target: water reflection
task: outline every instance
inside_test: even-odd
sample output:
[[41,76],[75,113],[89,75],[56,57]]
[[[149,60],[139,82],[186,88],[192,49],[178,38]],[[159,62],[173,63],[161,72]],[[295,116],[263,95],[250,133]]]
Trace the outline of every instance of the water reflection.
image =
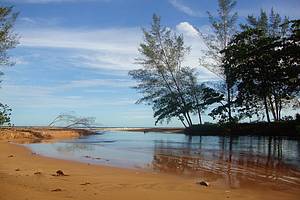
[[208,178],[208,181],[221,181],[232,187],[240,187],[250,183],[248,182],[261,183],[268,182],[277,185],[291,186],[300,188],[300,141],[293,139],[281,137],[249,137],[245,136],[237,137],[198,136],[190,137],[180,134],[149,133],[145,134],[138,132],[108,132],[104,134],[94,135],[77,139],[52,143],[42,143],[26,144],[35,152],[44,155],[57,158],[76,160],[91,163],[108,165],[112,166],[134,168],[140,168],[176,174],[191,176],[196,178],[201,177]]
[[62,154],[68,153],[72,153],[80,151],[93,151],[95,146],[84,143],[68,143],[65,145],[61,146],[57,146],[55,147],[57,152],[64,153]]
[[179,174],[184,174],[196,176],[206,176],[209,174],[211,179],[218,179],[221,175],[228,186],[235,187],[239,187],[250,180],[257,182],[261,182],[270,181],[276,183],[282,183],[300,186],[299,155],[299,150],[300,142],[296,140],[288,140],[283,138],[275,137],[216,137],[216,141],[212,141],[212,138],[198,136],[200,137],[187,137],[186,142],[179,145],[172,142],[160,141],[156,141],[154,147],[154,154],[152,164],[154,170]]

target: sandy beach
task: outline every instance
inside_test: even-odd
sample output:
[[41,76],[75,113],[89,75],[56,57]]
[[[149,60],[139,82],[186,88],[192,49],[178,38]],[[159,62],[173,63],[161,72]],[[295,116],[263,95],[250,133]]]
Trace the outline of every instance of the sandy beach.
[[[2,138],[0,141],[0,200],[53,199],[130,199],[153,199],[157,200],[164,199],[249,199],[298,199],[300,195],[299,188],[292,188],[279,190],[271,186],[259,187],[252,187],[232,189],[222,185],[222,181],[211,182],[208,188],[195,183],[202,177],[188,178],[160,173],[148,172],[130,169],[124,169],[95,165],[84,163],[49,158],[34,154],[29,149],[14,143],[31,139],[31,134],[23,138],[18,134],[18,130],[14,130],[15,133],[10,132],[10,137],[2,132]],[[85,133],[75,133],[77,130],[56,130],[56,132],[46,130],[42,130],[48,139],[53,139],[75,137]],[[67,176],[57,176],[56,173],[59,169]],[[37,133],[37,138],[42,137]]]

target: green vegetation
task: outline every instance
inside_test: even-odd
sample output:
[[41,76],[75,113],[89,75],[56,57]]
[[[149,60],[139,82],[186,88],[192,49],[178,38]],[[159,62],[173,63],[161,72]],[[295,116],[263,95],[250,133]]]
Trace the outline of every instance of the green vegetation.
[[199,123],[202,123],[201,116],[202,112],[210,105],[218,101],[223,96],[202,84],[200,86],[196,80],[196,74],[193,68],[187,67],[183,67],[181,63],[186,54],[189,52],[189,48],[184,45],[183,37],[175,34],[168,28],[161,26],[159,16],[155,15],[154,14],[151,29],[148,31],[143,29],[145,42],[141,44],[139,50],[142,56],[136,61],[144,67],[141,69],[129,71],[129,75],[139,83],[135,88],[143,94],[143,97],[136,102],[139,103],[146,103],[152,106],[156,119],[156,123],[166,120],[167,121],[174,117],[178,118],[186,128],[193,125],[191,114],[193,113],[197,113],[199,118]]
[[8,106],[1,103],[0,104],[0,125],[9,125],[9,126],[11,125],[10,122],[11,109]]
[[[14,33],[13,32],[13,27],[16,19],[18,15],[18,13],[13,12],[13,7],[0,7],[0,67],[7,66],[12,66],[14,63],[11,61],[9,56],[7,52],[10,49],[15,47],[18,43],[18,36]],[[10,125],[10,114],[11,110],[8,106],[1,103],[0,104],[0,126],[5,124]],[[0,75],[1,77],[4,73],[0,71]]]
[[[189,48],[184,45],[183,35],[177,35],[170,29],[160,25],[160,17],[154,15],[151,30],[144,30],[144,40],[139,49],[141,56],[137,61],[143,68],[129,72],[130,76],[139,82],[135,88],[144,96],[136,103],[145,103],[152,106],[157,122],[169,121],[173,118],[178,118],[189,131],[233,133],[239,132],[244,133],[265,134],[281,132],[296,132],[298,121],[283,121],[291,118],[283,115],[283,108],[299,108],[300,74],[300,42],[300,20],[290,20],[286,17],[283,18],[272,9],[269,16],[263,9],[258,17],[252,15],[247,17],[245,24],[241,24],[238,31],[236,24],[238,15],[233,10],[237,2],[233,0],[219,0],[218,16],[216,17],[209,13],[209,19],[214,33],[206,35],[199,32],[208,48],[200,59],[200,64],[216,74],[222,80],[223,90],[215,87],[209,87],[206,83],[198,83],[196,69],[181,66],[182,61],[189,52]],[[206,110],[210,110],[209,116],[219,120],[219,125],[213,124],[203,124],[202,116]],[[199,117],[199,124],[195,125],[192,121],[194,115]],[[236,123],[244,120],[256,121],[252,124]]]
[[[234,8],[237,2],[233,0],[219,0],[218,3],[219,7],[218,12],[218,16],[214,17],[210,12],[208,12],[210,24],[214,34],[207,34],[209,35],[202,34],[203,40],[208,48],[208,50],[204,51],[204,56],[200,58],[200,64],[215,74],[222,79],[223,88],[220,92],[227,98],[223,98],[219,103],[219,105],[214,108],[210,114],[214,119],[217,118],[222,122],[233,122],[232,112],[233,90],[234,84],[231,78],[230,70],[223,64],[224,54],[219,53],[224,49],[227,48],[229,43],[236,32],[236,24],[238,15],[236,12],[232,13]],[[209,62],[212,60],[214,62]]]

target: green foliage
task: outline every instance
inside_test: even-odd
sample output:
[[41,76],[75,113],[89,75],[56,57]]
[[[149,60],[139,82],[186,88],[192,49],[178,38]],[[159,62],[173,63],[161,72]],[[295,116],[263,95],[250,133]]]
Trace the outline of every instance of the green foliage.
[[0,7],[0,66],[5,66],[14,64],[11,62],[7,53],[7,49],[8,50],[15,47],[18,43],[18,36],[14,33],[13,32],[13,27],[18,14],[13,12],[13,7]]
[[129,71],[129,74],[132,78],[138,81],[139,83],[135,88],[143,94],[143,97],[136,102],[139,103],[146,103],[152,105],[157,122],[165,120],[169,121],[172,117],[177,116],[181,121],[185,120],[188,125],[192,124],[189,114],[189,107],[184,96],[183,87],[180,77],[181,69],[181,63],[185,55],[190,49],[184,45],[183,37],[172,33],[170,29],[161,26],[160,21],[160,17],[156,15],[153,15],[153,20],[150,31],[143,29],[144,37],[144,43],[141,43],[139,50],[141,57],[137,59],[138,63],[144,67],[141,69]]
[[208,50],[204,52],[204,56],[200,60],[200,64],[209,70],[214,73],[224,81],[225,89],[222,94],[227,97],[225,99],[224,97],[220,103],[219,107],[215,108],[210,115],[215,119],[219,118],[223,121],[228,121],[228,122],[233,120],[232,113],[232,107],[231,105],[234,98],[233,87],[234,87],[234,83],[230,75],[230,68],[223,64],[223,59],[224,55],[220,52],[225,48],[226,48],[232,37],[236,31],[236,23],[238,15],[237,13],[233,11],[236,5],[236,0],[218,0],[218,13],[217,18],[208,12],[210,24],[214,32],[214,34],[209,35],[201,34],[205,43],[208,48]]
[[271,37],[281,37],[285,35],[286,35],[289,26],[288,25],[288,18],[285,16],[282,20],[282,18],[279,14],[275,12],[273,8],[272,8],[268,18],[267,13],[263,10],[261,10],[260,15],[261,16],[256,17],[250,14],[247,18],[247,24],[242,24],[240,25],[243,30],[252,29],[257,29],[261,31],[262,33]]
[[1,103],[0,104],[0,126],[6,125],[10,125],[8,126],[12,125],[10,124],[11,110],[8,106]]
[[[13,27],[18,14],[13,12],[13,7],[1,7],[0,5],[0,67],[3,66],[10,66],[14,64],[10,59],[9,55],[7,53],[8,50],[15,47],[17,45],[18,41],[18,37],[17,35],[13,33]],[[1,103],[0,104],[0,125],[10,125],[10,114],[11,110],[8,106]],[[0,75],[1,77],[4,73],[0,71]],[[0,80],[1,84],[2,80]]]
[[145,103],[152,106],[156,120],[156,123],[168,122],[173,118],[178,118],[184,126],[191,126],[193,123],[191,117],[191,113],[197,113],[199,117],[199,123],[202,123],[201,116],[202,112],[208,107],[206,106],[213,104],[219,96],[216,92],[214,93],[212,89],[208,89],[202,85],[198,85],[195,70],[189,67],[185,67],[181,66],[184,57],[189,51],[189,47],[185,47],[182,35],[177,35],[168,28],[161,26],[160,21],[160,17],[154,15],[152,25],[150,30],[143,29],[144,37],[144,42],[140,44],[140,48],[139,49],[141,56],[137,61],[144,68],[130,71],[129,75],[139,83],[135,88],[143,95],[136,103]]
[[[292,35],[281,35],[287,25],[279,26],[280,18],[272,11],[271,16],[276,16],[277,20],[272,19],[270,24],[266,23],[268,19],[263,11],[259,19],[252,17],[248,18],[249,22],[254,28],[244,26],[244,31],[236,35],[229,46],[224,51],[225,55],[224,64],[230,66],[231,70],[231,78],[237,82],[238,95],[234,105],[239,108],[240,118],[252,116],[255,112],[258,115],[264,108],[268,121],[270,121],[269,112],[271,112],[274,120],[280,120],[282,108],[286,105],[290,105],[296,97],[299,92],[299,51],[299,37],[297,37],[297,29],[294,21],[292,28]],[[272,22],[276,21],[276,26]]]
[[235,33],[235,25],[237,20],[238,14],[235,12],[231,14],[233,10],[236,5],[236,1],[234,0],[218,0],[219,9],[218,10],[218,17],[214,17],[209,11],[208,13],[210,22],[213,29],[217,38],[221,45],[221,50],[225,48],[230,40],[232,35]]

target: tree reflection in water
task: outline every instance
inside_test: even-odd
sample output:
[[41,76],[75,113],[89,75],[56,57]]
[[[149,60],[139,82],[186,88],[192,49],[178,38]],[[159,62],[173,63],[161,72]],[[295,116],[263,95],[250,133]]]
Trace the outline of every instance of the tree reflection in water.
[[167,141],[155,141],[154,150],[154,156],[152,166],[155,170],[172,173],[191,175],[197,177],[210,177],[211,180],[216,180],[220,178],[226,182],[226,184],[232,187],[239,187],[244,184],[254,181],[263,183],[267,181],[277,184],[283,183],[289,185],[300,187],[300,170],[299,161],[300,157],[299,153],[300,141],[294,140],[287,140],[282,138],[274,137],[214,137],[217,141],[207,144],[208,137],[202,136],[196,137],[187,137],[186,142],[178,144]]
[[56,148],[57,152],[64,153],[69,153],[83,151],[87,152],[92,151],[94,150],[94,146],[89,144],[81,143],[66,143],[65,145],[61,146],[56,146]]

